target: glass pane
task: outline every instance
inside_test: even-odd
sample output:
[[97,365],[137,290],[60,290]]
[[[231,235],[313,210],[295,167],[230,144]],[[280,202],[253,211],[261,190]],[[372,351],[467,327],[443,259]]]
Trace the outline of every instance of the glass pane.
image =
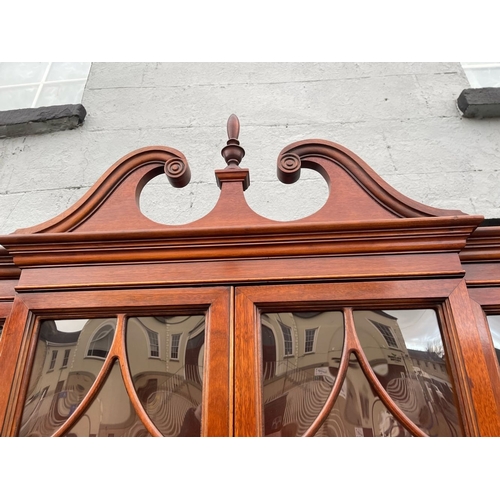
[[30,108],[35,97],[38,86],[24,86],[22,87],[18,87],[0,88],[0,111]]
[[37,107],[44,106],[48,106],[62,104],[77,104],[81,102],[82,97],[85,85],[85,81],[79,82],[53,83],[48,83],[44,85],[36,104]]
[[72,79],[81,79],[79,78],[87,79],[89,72],[91,64],[90,62],[53,62],[47,77],[47,81],[65,80]]
[[345,381],[335,404],[327,418],[316,434],[317,437],[401,437],[410,436],[409,432],[403,427],[386,407],[374,391],[354,355],[351,355]]
[[201,436],[201,413],[205,331],[205,315],[192,316],[156,317],[142,317],[130,318],[127,323],[127,335],[126,340],[128,361],[136,392],[146,412],[161,433],[166,436]]
[[500,63],[462,63],[463,68],[470,83],[472,88],[491,87],[500,87]]
[[85,413],[65,435],[67,437],[150,437],[149,433],[140,420],[134,409],[126,391],[118,363],[115,362],[106,381],[93,402]]
[[[411,420],[425,433],[432,436],[454,436],[462,434],[455,402],[454,391],[447,368],[443,343],[435,312],[430,309],[415,310],[355,311],[354,316],[356,331],[365,354],[379,380],[392,399]],[[370,398],[369,405],[374,404]]]
[[495,350],[498,361],[500,365],[500,315],[488,315],[487,318]]
[[47,62],[2,62],[0,65],[0,87],[6,85],[14,85],[30,83],[39,83],[42,79],[48,64]]
[[41,323],[35,355],[25,403],[19,436],[50,436],[60,427],[77,408],[90,389],[103,365],[113,339],[116,322],[115,318],[98,319],[46,320]]
[[323,312],[268,313],[261,315],[261,322],[264,416],[265,436],[300,436],[309,428],[323,407],[331,391],[338,370],[344,339],[343,313],[336,311]]

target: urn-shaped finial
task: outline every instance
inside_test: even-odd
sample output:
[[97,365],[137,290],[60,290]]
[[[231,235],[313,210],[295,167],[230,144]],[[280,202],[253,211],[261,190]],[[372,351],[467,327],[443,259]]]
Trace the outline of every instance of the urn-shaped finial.
[[222,149],[221,153],[227,164],[227,168],[239,168],[239,164],[244,156],[246,151],[241,147],[238,139],[240,130],[240,123],[238,118],[234,113],[228,118],[227,125],[228,140],[226,146]]

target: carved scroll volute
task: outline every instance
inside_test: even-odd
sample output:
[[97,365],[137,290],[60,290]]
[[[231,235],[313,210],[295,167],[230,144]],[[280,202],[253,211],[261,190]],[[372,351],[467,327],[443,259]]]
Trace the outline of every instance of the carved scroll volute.
[[301,161],[300,157],[295,154],[291,153],[286,153],[279,156],[278,163],[277,175],[279,180],[285,184],[292,184],[299,180],[300,176],[301,165]]
[[161,227],[161,224],[154,222],[143,215],[139,207],[139,200],[142,189],[150,180],[164,172],[172,186],[179,188],[186,186],[190,180],[191,174],[187,161],[183,154],[172,148],[160,146],[153,146],[134,151],[117,161],[76,204],[55,218],[36,226],[15,231],[19,234],[49,232],[55,233],[66,232],[78,232],[109,231],[118,228],[125,230],[150,229]]
[[282,150],[278,158],[277,167],[277,175],[280,181],[286,184],[291,184],[299,180],[301,168],[308,168],[316,171],[324,177],[329,187],[329,194],[326,203],[319,211],[307,218],[308,221],[318,220],[341,221],[359,221],[400,218],[467,215],[458,210],[444,210],[425,205],[406,197],[388,184],[358,156],[343,146],[324,140],[312,139],[312,140],[293,143]]
[[191,172],[188,164],[181,158],[177,158],[173,157],[175,158],[170,159],[165,162],[164,170],[167,177],[171,185],[176,188],[183,188],[190,182],[191,178]]

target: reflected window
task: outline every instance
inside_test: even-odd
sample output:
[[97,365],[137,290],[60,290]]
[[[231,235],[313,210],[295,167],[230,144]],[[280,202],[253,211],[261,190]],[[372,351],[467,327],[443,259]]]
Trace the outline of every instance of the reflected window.
[[147,331],[149,340],[150,350],[150,356],[153,357],[159,357],[159,346],[158,333],[150,330],[148,329]]
[[305,332],[305,341],[304,352],[306,353],[310,353],[314,352],[314,342],[317,329],[318,328],[313,328],[311,329],[306,329]]
[[293,344],[292,339],[291,328],[283,323],[279,322],[280,327],[282,331],[284,344],[284,355],[287,356],[293,355]]
[[107,354],[108,354],[112,344],[114,331],[114,327],[110,325],[105,325],[97,331],[92,340],[88,349],[87,356],[102,358],[106,358]]
[[379,331],[382,335],[386,341],[389,347],[393,347],[398,348],[398,346],[393,333],[392,329],[388,326],[384,324],[382,324],[372,320],[369,321],[379,330]]
[[65,351],[63,360],[62,365],[61,367],[63,368],[67,367],[70,353],[70,349],[66,349]]
[[55,349],[53,352],[52,350],[52,355],[49,367],[49,370],[53,370],[55,365],[58,353],[57,349],[56,351]]
[[170,355],[171,359],[179,359],[179,348],[180,338],[181,334],[173,334],[171,337],[171,351]]

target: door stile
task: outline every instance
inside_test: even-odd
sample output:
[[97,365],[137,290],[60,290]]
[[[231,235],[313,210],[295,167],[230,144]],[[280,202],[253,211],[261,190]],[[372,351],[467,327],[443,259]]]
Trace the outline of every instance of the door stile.
[[235,301],[235,368],[234,372],[235,382],[235,415],[234,436],[243,437],[262,436],[263,430],[261,380],[259,329],[258,322],[258,311],[252,300],[248,298],[242,290],[236,288]]
[[234,372],[235,368],[235,286],[230,286],[230,305],[229,310],[230,314],[229,321],[229,374],[228,372],[229,386],[228,402],[229,404],[229,436],[234,437],[235,426],[235,376]]
[[487,361],[483,350],[480,331],[477,324],[477,317],[464,280],[462,280],[444,303],[443,312],[446,327],[443,332],[449,331],[446,339],[451,347],[453,364],[452,369],[454,377],[459,387],[457,393],[460,397],[460,407],[463,417],[466,434],[473,436],[500,436],[500,409],[498,399],[487,368]]
[[203,406],[205,413],[202,417],[202,436],[224,437],[231,436],[231,421],[233,417],[231,410],[230,368],[231,344],[231,291],[228,287],[221,288],[214,292],[214,297],[207,313],[207,348],[205,354],[206,365],[203,401]]
[[17,297],[13,301],[12,312],[7,319],[3,330],[0,357],[0,370],[3,379],[0,385],[0,436],[11,436],[16,416],[16,397],[22,387],[23,373],[26,365],[27,351],[34,345],[30,340],[29,334],[32,330],[35,318],[21,298]]

